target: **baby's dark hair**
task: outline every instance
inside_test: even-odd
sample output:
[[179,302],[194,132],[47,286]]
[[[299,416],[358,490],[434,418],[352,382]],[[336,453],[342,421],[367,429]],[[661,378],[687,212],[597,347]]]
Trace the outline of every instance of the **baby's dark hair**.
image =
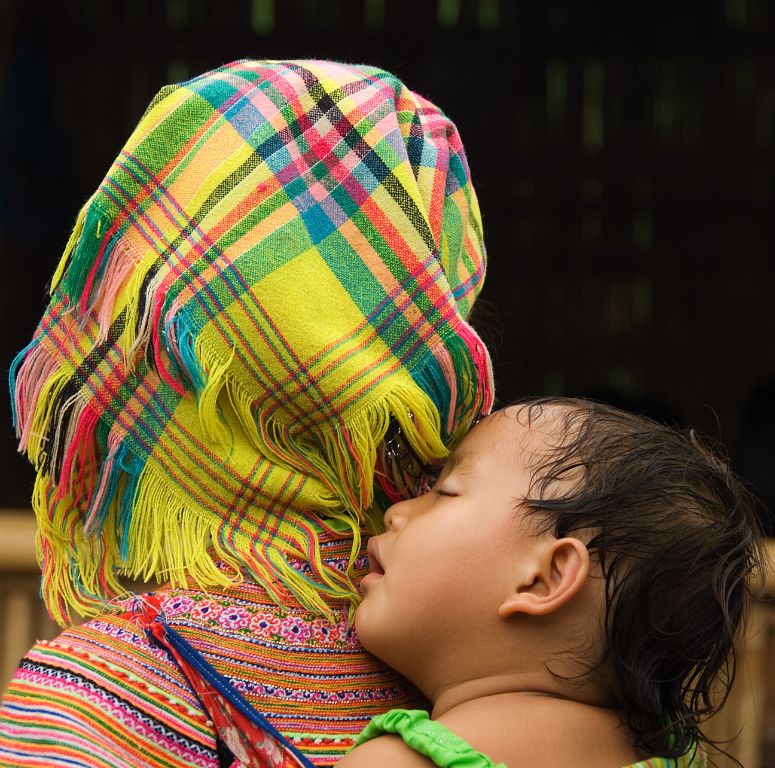
[[541,530],[562,537],[582,531],[591,555],[600,565],[605,585],[604,653],[589,669],[611,679],[612,696],[636,738],[635,746],[651,756],[679,757],[706,739],[701,723],[724,703],[735,674],[736,644],[746,623],[752,571],[760,575],[764,560],[755,499],[735,476],[719,449],[692,431],[681,431],[598,402],[576,399],[546,398],[524,402],[529,420],[537,418],[546,407],[561,406],[556,436],[548,452],[533,457],[532,480],[525,508],[538,519]]

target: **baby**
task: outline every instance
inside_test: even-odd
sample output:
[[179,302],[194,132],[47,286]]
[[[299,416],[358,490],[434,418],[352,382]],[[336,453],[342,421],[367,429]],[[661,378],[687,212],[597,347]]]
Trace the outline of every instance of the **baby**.
[[394,710],[374,719],[340,766],[506,766],[605,768],[628,766],[705,766],[701,720],[716,709],[734,676],[734,643],[745,621],[749,574],[762,565],[755,503],[725,463],[692,432],[685,433],[605,405],[581,400],[542,399],[506,408],[482,420],[459,445],[429,493],[391,506],[385,516],[387,531],[369,541],[370,573],[362,580],[364,599],[356,614],[356,626],[362,645],[414,682],[433,704],[430,722],[425,712]]

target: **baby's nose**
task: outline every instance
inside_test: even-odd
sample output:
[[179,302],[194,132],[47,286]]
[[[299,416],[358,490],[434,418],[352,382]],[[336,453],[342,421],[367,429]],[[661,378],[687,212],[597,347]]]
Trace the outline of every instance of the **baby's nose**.
[[397,529],[401,527],[412,514],[419,512],[426,500],[428,496],[421,496],[403,500],[392,505],[385,512],[384,519],[386,530]]
[[400,527],[407,515],[407,501],[401,501],[390,506],[385,512],[384,519],[386,530],[394,529]]

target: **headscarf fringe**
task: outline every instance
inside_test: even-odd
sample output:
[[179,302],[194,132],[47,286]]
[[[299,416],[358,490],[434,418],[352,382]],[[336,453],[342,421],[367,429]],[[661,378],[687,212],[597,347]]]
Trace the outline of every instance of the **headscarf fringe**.
[[378,449],[386,435],[392,418],[398,422],[418,458],[425,463],[444,459],[448,452],[439,434],[439,414],[432,401],[411,378],[407,372],[396,371],[387,386],[377,392],[367,405],[353,410],[343,425],[326,421],[305,432],[292,430],[293,425],[259,414],[259,436],[268,458],[317,477],[350,516],[360,524],[363,520],[363,513],[373,502],[373,476]]
[[164,275],[160,272],[152,272],[156,263],[155,254],[150,253],[138,262],[128,282],[126,292],[125,329],[121,339],[127,373],[131,371],[141,351],[150,348],[152,332],[152,308],[154,307],[156,294],[160,290]]
[[[449,402],[447,376],[454,378],[454,369],[445,372],[432,354],[427,354],[423,374],[401,370],[391,375],[388,382],[365,406],[349,408],[347,421],[343,424],[331,419],[306,430],[255,407],[257,399],[231,371],[234,360],[234,351],[225,359],[220,360],[198,339],[188,345],[180,345],[179,352],[187,374],[195,385],[199,417],[209,440],[223,446],[230,443],[229,427],[223,413],[222,393],[226,393],[237,420],[253,445],[265,458],[322,480],[331,496],[331,506],[334,510],[343,504],[349,515],[360,525],[363,521],[363,513],[373,502],[373,476],[377,451],[388,430],[391,419],[395,419],[419,460],[426,464],[444,459],[448,455],[439,411]],[[470,372],[465,387],[460,387],[456,408],[464,414],[487,400],[487,393],[479,391],[477,383],[480,379],[462,341],[457,351],[460,361],[450,361],[449,366],[459,365]],[[425,392],[439,389],[438,406]],[[428,383],[435,378],[435,387]]]
[[82,528],[80,511],[70,496],[58,497],[56,485],[48,475],[41,473],[36,478],[31,502],[37,519],[36,548],[38,561],[42,569],[41,594],[51,617],[62,626],[72,623],[72,614],[77,613],[83,616],[96,615],[105,610],[106,598],[124,594],[126,590],[121,585],[118,571],[114,566],[116,557],[114,536],[103,538],[85,535]]
[[82,319],[94,317],[99,327],[96,343],[101,343],[107,338],[119,298],[124,316],[124,321],[121,342],[127,372],[131,371],[140,351],[152,346],[158,347],[159,323],[154,324],[155,315],[166,297],[163,282],[164,274],[155,272],[154,268],[158,263],[158,254],[152,249],[143,250],[118,229],[116,224],[110,225],[113,216],[103,211],[105,197],[98,191],[82,208],[51,284],[51,292],[58,290]]
[[99,276],[100,268],[112,251],[110,245],[115,243],[114,237],[115,232],[110,223],[111,219],[95,201],[97,192],[84,206],[78,216],[74,230],[65,248],[64,252],[51,283],[51,291],[58,289],[66,295],[79,303],[79,312],[82,317],[86,316],[86,309],[91,306],[90,297]]
[[[197,393],[197,404],[199,417],[206,437],[217,445],[228,445],[230,438],[229,429],[226,421],[221,414],[221,409],[218,402],[219,397],[229,381],[228,373],[234,358],[234,349],[227,360],[221,361],[214,359],[206,360],[202,344],[198,345],[201,363],[201,367],[205,377],[204,383]],[[232,385],[228,389],[233,391],[236,386]],[[247,429],[247,424],[242,422],[243,427]]]
[[[61,494],[48,476],[38,475],[32,500],[37,520],[37,549],[39,562],[44,569],[41,591],[51,617],[62,626],[72,623],[73,613],[91,617],[111,609],[111,601],[126,594],[120,577],[147,582],[154,580],[169,582],[174,588],[195,585],[201,589],[222,588],[243,581],[243,573],[249,573],[279,605],[295,601],[304,608],[333,621],[339,618],[335,607],[346,601],[351,615],[357,603],[357,590],[350,573],[340,571],[322,560],[318,533],[301,512],[286,509],[282,523],[282,546],[276,539],[234,540],[225,535],[221,520],[192,507],[188,498],[173,491],[162,474],[147,464],[136,482],[120,482],[125,493],[133,494],[132,504],[125,504],[121,491],[115,494],[98,536],[87,533],[81,509],[70,494]],[[351,561],[359,549],[360,533],[352,521],[344,518],[354,529]],[[293,561],[310,563],[307,572],[293,565]],[[119,519],[131,507],[131,517],[127,522]],[[114,473],[121,462],[113,462]]]
[[442,344],[431,345],[430,349],[435,359],[435,364],[423,366],[412,373],[423,391],[428,392],[440,412],[446,415],[442,431],[446,444],[456,445],[480,415],[489,414],[494,398],[494,385],[489,357],[484,344],[471,326],[462,320],[451,327]]
[[[98,343],[107,339],[114,316],[114,309],[122,289],[126,285],[129,274],[136,275],[135,271],[142,257],[138,250],[125,238],[115,239],[107,262],[99,284],[92,289],[93,311],[99,326]],[[135,336],[136,317],[125,319],[125,349],[129,348],[129,340]],[[124,309],[129,315],[129,307],[137,307],[139,297],[133,297]]]
[[[92,210],[91,205],[92,197],[84,205],[79,212],[74,226],[57,267],[50,283],[50,290],[52,294],[59,285],[70,262],[77,245],[81,239],[88,213]],[[95,217],[93,216],[91,220],[93,222]]]
[[46,462],[49,452],[47,436],[51,422],[55,419],[61,405],[63,392],[71,377],[71,372],[51,358],[43,346],[38,345],[31,349],[14,378],[15,392],[16,435],[19,440],[19,452],[25,452],[37,470]]
[[[59,482],[57,493],[61,497],[73,490],[76,504],[81,496],[86,499],[92,499],[96,485],[96,467],[99,460],[96,441],[96,434],[99,417],[91,402],[78,393],[70,398],[58,412],[59,419],[66,422],[66,426],[59,426],[54,431],[55,438],[52,447],[52,465],[58,468]],[[72,409],[73,415],[68,415]]]
[[218,552],[224,563],[229,566],[230,574],[217,566],[211,553],[212,543],[217,540],[220,520],[215,516],[208,516],[192,507],[184,493],[172,487],[161,472],[149,462],[143,469],[135,489],[131,509],[131,517],[123,544],[128,541],[125,560],[121,565],[121,571],[131,578],[148,581],[154,578],[170,582],[173,587],[183,587],[191,580],[199,586],[223,587],[240,580],[238,563],[228,549],[221,547]]
[[[292,597],[304,607],[319,614],[330,615],[329,598],[344,599],[351,612],[357,603],[357,591],[350,576],[327,565],[321,558],[318,537],[302,513],[287,508],[279,515],[283,536],[235,544],[219,515],[201,508],[182,490],[172,487],[166,475],[152,463],[136,462],[115,432],[101,435],[98,415],[87,401],[61,396],[70,378],[66,369],[50,365],[43,347],[31,346],[16,376],[17,431],[31,459],[39,466],[46,454],[41,435],[54,434],[48,465],[57,477],[56,484],[44,473],[35,503],[39,526],[39,547],[52,552],[42,588],[52,616],[61,623],[69,619],[69,608],[91,615],[107,608],[105,601],[123,593],[117,574],[144,580],[167,580],[177,587],[192,581],[203,588],[227,586],[249,572],[279,604]],[[365,515],[374,503],[374,467],[392,418],[397,423],[421,463],[439,462],[447,456],[442,417],[434,400],[456,408],[451,420],[444,413],[444,426],[459,421],[461,431],[468,428],[460,414],[475,414],[491,407],[486,351],[480,361],[470,352],[482,344],[466,325],[441,346],[449,352],[428,354],[421,369],[398,371],[389,377],[387,386],[363,406],[350,409],[346,423],[337,426],[326,420],[313,431],[301,431],[256,409],[253,396],[232,372],[234,353],[223,359],[207,352],[196,339],[190,347],[187,371],[196,366],[198,413],[208,438],[227,448],[232,438],[228,424],[240,426],[250,441],[266,458],[320,479],[329,494],[321,499],[318,513],[344,523],[353,533],[350,571],[358,551],[361,527],[379,525]],[[293,559],[310,564],[306,576],[288,562]],[[232,409],[237,418],[229,421],[224,416],[223,407]]]

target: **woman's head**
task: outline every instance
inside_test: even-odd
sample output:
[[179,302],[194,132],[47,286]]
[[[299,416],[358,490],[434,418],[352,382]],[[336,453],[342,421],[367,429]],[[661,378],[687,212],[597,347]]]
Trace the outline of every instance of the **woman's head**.
[[[317,592],[350,593],[349,580],[312,557],[313,585],[284,561],[315,549],[314,515],[337,517],[356,533],[373,498],[378,447],[393,422],[423,462],[442,458],[479,411],[490,408],[491,386],[488,355],[465,320],[483,279],[484,255],[480,217],[460,139],[453,125],[437,108],[381,69],[312,61],[240,61],[159,92],[90,201],[85,205],[52,283],[51,301],[33,341],[14,362],[15,417],[21,445],[39,469],[35,497],[44,554],[44,595],[60,620],[69,606],[99,611],[101,598],[118,590],[115,571],[216,584],[248,573],[261,580],[279,600],[292,596],[320,608]],[[230,564],[231,574],[213,564],[214,558]]]

